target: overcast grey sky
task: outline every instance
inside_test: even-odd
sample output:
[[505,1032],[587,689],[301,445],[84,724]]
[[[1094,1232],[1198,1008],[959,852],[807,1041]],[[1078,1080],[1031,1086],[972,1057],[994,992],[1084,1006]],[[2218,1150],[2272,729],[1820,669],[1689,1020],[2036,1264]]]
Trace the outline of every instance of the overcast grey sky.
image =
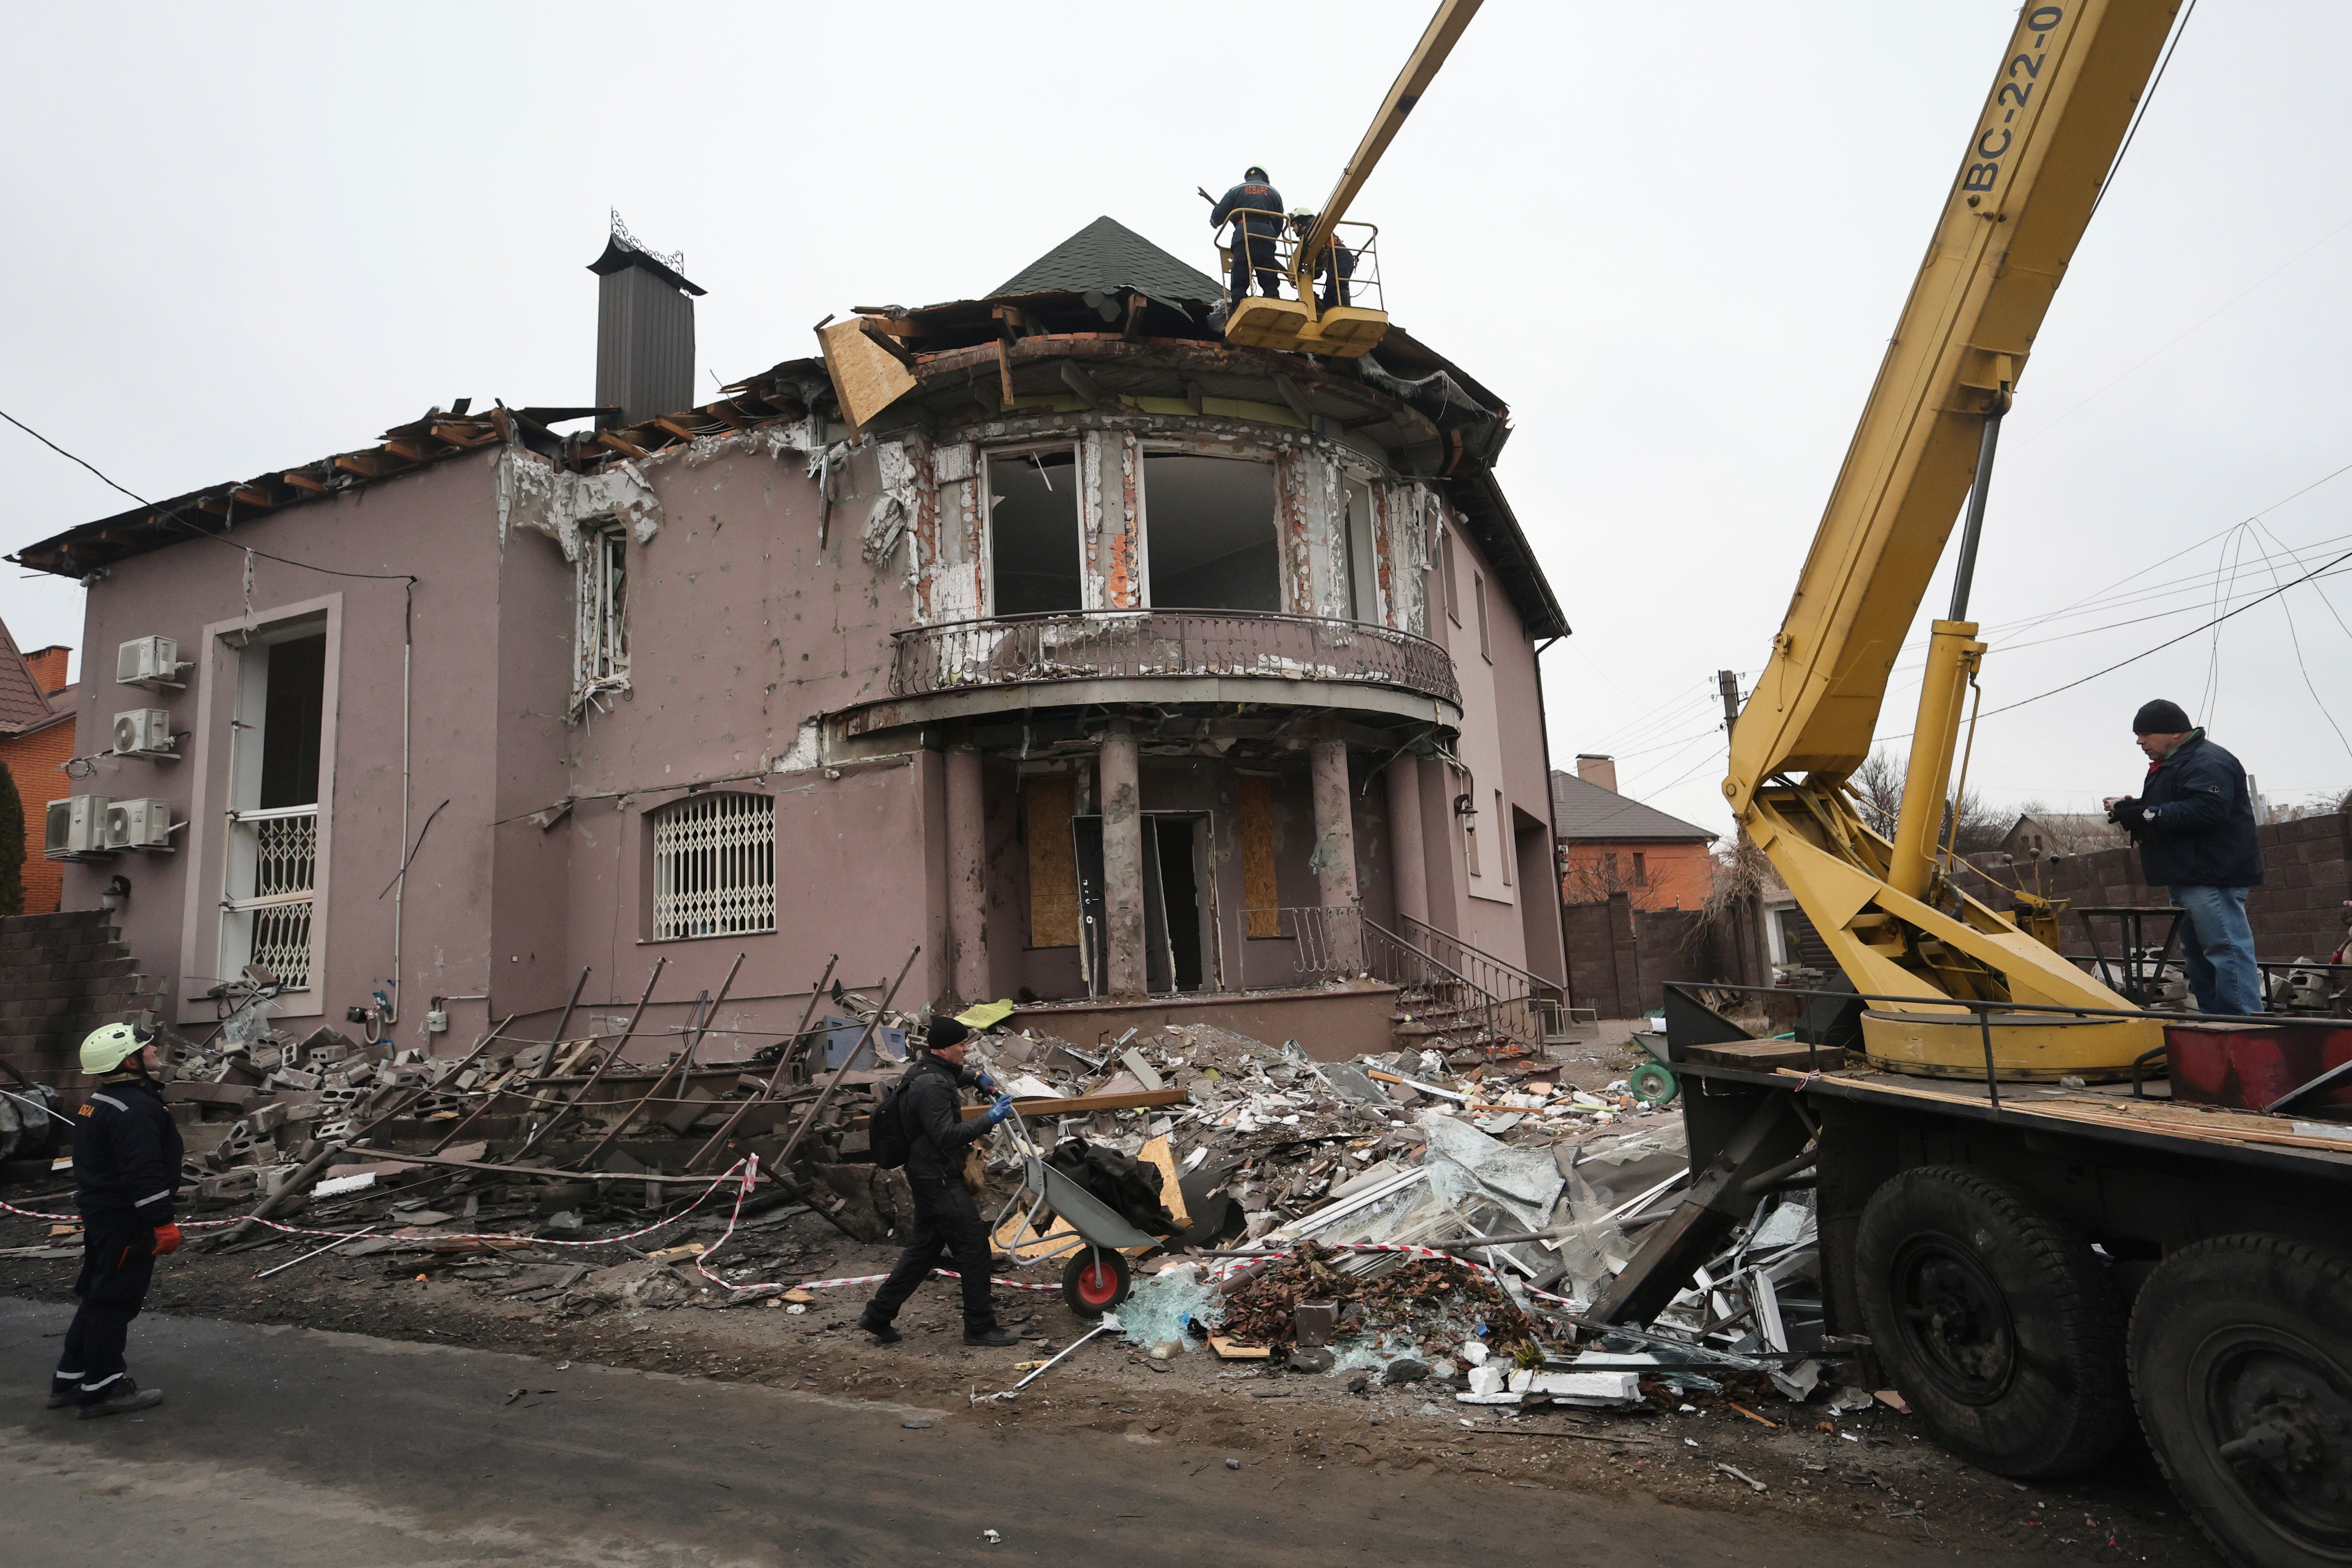
[[[1208,268],[1214,260],[1200,198],[1261,161],[1294,205],[1318,202],[1429,14],[1428,0],[1183,9],[1117,5],[857,5],[11,6],[7,138],[0,405],[151,497],[317,458],[453,399],[584,403],[592,391],[595,256],[611,206],[711,292],[698,307],[705,387],[813,351],[811,322],[853,306],[974,296],[1104,212]],[[1511,402],[1517,432],[1499,469],[1577,633],[1545,658],[1555,753],[1613,751],[1626,791],[1721,829],[1715,669],[1759,668],[2016,10],[1994,0],[1688,0],[1673,6],[1489,0],[1357,208],[1378,224],[1392,314]],[[2264,559],[2352,550],[2352,475],[2318,484],[2352,462],[2352,325],[2340,300],[2352,240],[2352,7],[2334,0],[2204,0],[2045,325],[2006,432],[1974,606],[1991,637],[1986,707],[2029,698],[2173,637],[2272,583]],[[2298,588],[2206,636],[1983,726],[1971,777],[1994,800],[2087,807],[2137,781],[2127,719],[2148,695],[2173,695],[2242,756],[2273,800],[2305,800],[2352,782],[2352,575]],[[0,544],[10,550],[127,503],[4,426]],[[80,589],[2,570],[0,610],[24,647],[80,640]],[[1899,678],[1881,733],[1907,732],[1916,689]]]

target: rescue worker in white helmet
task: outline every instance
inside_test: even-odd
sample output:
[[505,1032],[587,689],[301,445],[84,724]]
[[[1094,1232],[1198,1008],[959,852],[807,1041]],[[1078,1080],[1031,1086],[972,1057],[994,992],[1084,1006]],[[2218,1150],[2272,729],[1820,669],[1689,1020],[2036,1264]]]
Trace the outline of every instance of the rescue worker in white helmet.
[[79,1047],[81,1067],[99,1081],[74,1117],[73,1158],[83,1230],[83,1264],[73,1290],[81,1302],[67,1332],[47,1404],[51,1410],[73,1405],[82,1419],[147,1408],[162,1403],[162,1390],[140,1388],[128,1373],[124,1358],[128,1327],[142,1307],[157,1258],[177,1250],[182,1238],[173,1216],[184,1153],[182,1141],[152,1074],[159,1065],[152,1032],[130,1024],[112,1024],[91,1032]]

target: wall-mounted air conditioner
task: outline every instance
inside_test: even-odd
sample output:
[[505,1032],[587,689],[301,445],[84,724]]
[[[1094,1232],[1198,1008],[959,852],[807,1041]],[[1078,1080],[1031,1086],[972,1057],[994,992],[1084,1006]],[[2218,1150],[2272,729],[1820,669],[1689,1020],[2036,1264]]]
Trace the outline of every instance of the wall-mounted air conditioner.
[[172,803],[158,799],[115,800],[109,805],[104,815],[103,847],[108,849],[171,850]]
[[162,636],[151,636],[121,643],[118,649],[117,683],[152,689],[183,689],[178,675],[185,666],[179,662],[177,639]]
[[169,710],[152,708],[118,712],[113,719],[113,750],[116,754],[130,756],[169,756],[173,754],[173,735]]
[[111,803],[108,797],[79,795],[47,803],[44,855],[47,858],[68,858],[83,855],[104,853],[106,813]]

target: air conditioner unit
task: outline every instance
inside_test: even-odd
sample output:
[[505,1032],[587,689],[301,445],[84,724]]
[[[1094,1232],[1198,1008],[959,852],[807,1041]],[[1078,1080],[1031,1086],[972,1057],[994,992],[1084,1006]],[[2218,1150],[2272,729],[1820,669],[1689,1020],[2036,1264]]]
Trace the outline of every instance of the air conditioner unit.
[[178,645],[174,637],[152,636],[121,643],[118,652],[117,684],[149,686],[156,684],[179,685]]
[[111,803],[108,797],[79,795],[47,803],[44,858],[64,858],[80,855],[104,852],[103,841],[107,809]]
[[171,715],[168,710],[150,708],[118,712],[113,718],[113,750],[118,754],[129,755],[171,753],[173,747]]
[[104,815],[103,847],[111,850],[132,849],[172,849],[170,836],[173,825],[171,802],[158,799],[130,799],[110,802]]

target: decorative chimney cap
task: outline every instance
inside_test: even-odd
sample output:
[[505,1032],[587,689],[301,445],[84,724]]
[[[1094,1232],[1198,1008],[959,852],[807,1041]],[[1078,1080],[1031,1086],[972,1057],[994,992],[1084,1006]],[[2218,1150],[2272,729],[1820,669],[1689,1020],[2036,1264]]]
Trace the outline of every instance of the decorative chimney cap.
[[708,292],[682,276],[683,251],[665,255],[650,250],[630,233],[616,209],[613,209],[607,247],[587,269],[601,275],[615,272],[633,266],[650,271],[672,286],[698,298]]

